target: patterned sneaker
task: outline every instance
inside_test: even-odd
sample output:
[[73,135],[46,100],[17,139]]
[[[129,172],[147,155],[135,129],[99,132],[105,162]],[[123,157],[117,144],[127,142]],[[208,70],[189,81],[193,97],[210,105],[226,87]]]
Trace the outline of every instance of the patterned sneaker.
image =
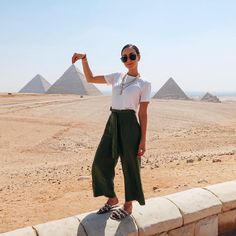
[[110,205],[106,203],[105,205],[100,208],[97,212],[97,214],[102,214],[112,211],[114,207],[115,208],[119,206],[117,204],[115,205]]
[[125,208],[120,208],[115,210],[114,210],[111,215],[110,218],[114,220],[121,220],[130,215],[132,214],[127,211],[123,209]]

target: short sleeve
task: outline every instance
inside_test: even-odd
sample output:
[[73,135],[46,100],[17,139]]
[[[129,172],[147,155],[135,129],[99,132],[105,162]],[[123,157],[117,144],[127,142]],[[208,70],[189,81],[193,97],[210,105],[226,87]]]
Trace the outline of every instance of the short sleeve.
[[107,83],[107,85],[113,85],[119,78],[121,74],[119,73],[114,73],[110,74],[104,75],[104,77]]
[[150,102],[151,100],[151,83],[146,81],[142,87],[141,89],[141,93],[140,102]]

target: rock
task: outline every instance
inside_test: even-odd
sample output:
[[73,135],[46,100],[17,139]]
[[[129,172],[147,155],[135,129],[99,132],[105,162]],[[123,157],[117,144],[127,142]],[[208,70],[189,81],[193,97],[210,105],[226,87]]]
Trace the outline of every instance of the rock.
[[158,186],[154,186],[153,189],[155,191],[159,189],[159,187]]
[[214,163],[219,162],[221,162],[221,159],[217,158],[215,158],[211,161]]
[[195,161],[192,159],[188,159],[187,158],[186,163],[193,163]]
[[181,187],[180,183],[178,186],[175,186],[175,189],[177,189]]
[[208,183],[208,181],[204,179],[200,179],[199,181],[198,179],[198,183]]
[[81,180],[90,179],[90,176],[81,176],[76,180],[80,181]]

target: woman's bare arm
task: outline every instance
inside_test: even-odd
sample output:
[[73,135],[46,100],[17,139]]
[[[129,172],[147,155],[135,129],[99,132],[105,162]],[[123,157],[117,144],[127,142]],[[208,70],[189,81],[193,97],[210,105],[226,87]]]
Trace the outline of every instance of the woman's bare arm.
[[147,110],[149,102],[140,102],[139,112],[138,113],[139,121],[141,129],[141,137],[138,152],[138,156],[142,156],[145,153],[146,149],[146,139],[147,121]]
[[90,69],[87,58],[86,54],[74,53],[73,58],[72,56],[72,61],[73,65],[77,60],[82,60],[82,65],[84,73],[85,76],[88,83],[94,83],[105,84],[107,83],[104,76],[102,75],[97,76],[93,76],[93,74],[91,70]]

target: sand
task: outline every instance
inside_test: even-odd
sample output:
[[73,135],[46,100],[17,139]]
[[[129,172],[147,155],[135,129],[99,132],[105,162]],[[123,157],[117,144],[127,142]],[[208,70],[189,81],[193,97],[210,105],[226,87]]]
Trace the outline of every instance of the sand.
[[[0,232],[4,232],[27,226],[67,217],[96,209],[106,201],[104,197],[93,198],[91,184],[91,164],[109,115],[110,97],[83,97],[72,95],[26,95],[22,94],[14,95],[0,94],[0,101]],[[145,197],[150,198],[188,189],[236,179],[236,102],[233,98],[229,101],[225,100],[221,103],[209,103],[192,101],[157,100],[153,99],[149,107],[149,117],[147,137],[147,150],[142,159],[142,165],[141,172]],[[116,168],[116,176],[115,181],[116,191],[121,204],[124,200],[124,186],[120,161]]]

